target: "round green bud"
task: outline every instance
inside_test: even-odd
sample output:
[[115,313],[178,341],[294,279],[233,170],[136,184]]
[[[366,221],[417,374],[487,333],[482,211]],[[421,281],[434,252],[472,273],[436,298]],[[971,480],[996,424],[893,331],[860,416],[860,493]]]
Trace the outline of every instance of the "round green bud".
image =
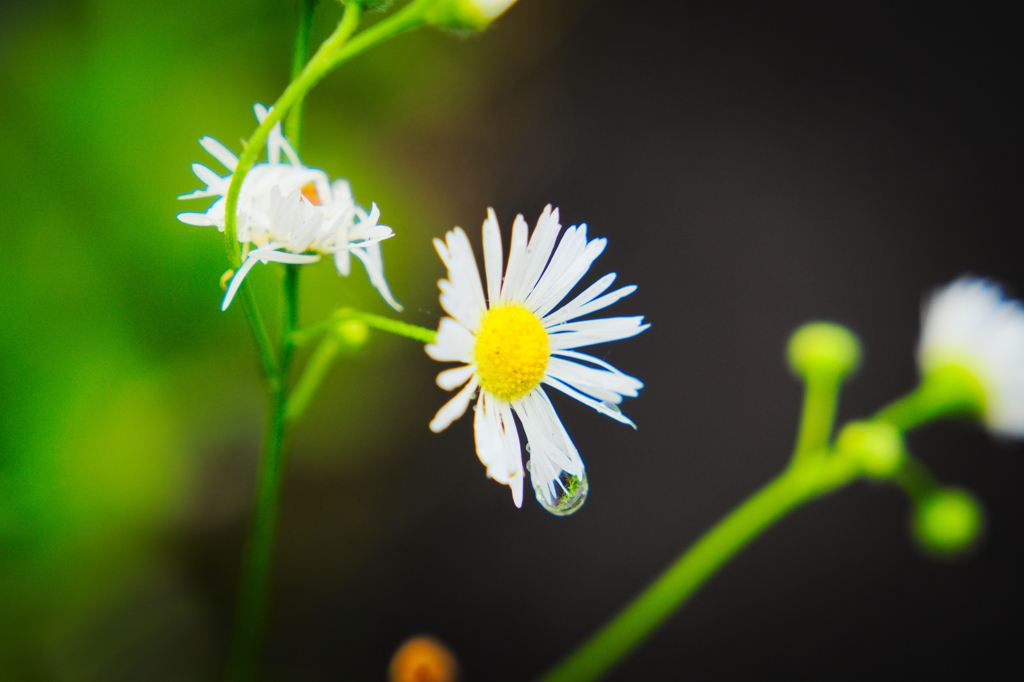
[[841,377],[858,367],[860,356],[860,344],[856,336],[847,328],[833,323],[816,322],[803,325],[790,338],[787,351],[789,363],[794,372],[805,378],[822,375]]
[[970,494],[959,490],[942,490],[916,505],[913,520],[913,531],[916,538],[923,548],[933,554],[948,556],[960,553],[970,548],[979,535],[983,524],[983,514],[979,504]]
[[904,456],[903,440],[899,431],[887,422],[852,422],[843,428],[837,440],[836,447],[839,453],[857,462],[867,475],[879,478],[889,477],[898,471],[903,462]]
[[336,326],[333,332],[343,350],[347,352],[356,352],[362,349],[368,341],[370,333],[369,327],[362,321],[355,319],[349,319],[342,322]]

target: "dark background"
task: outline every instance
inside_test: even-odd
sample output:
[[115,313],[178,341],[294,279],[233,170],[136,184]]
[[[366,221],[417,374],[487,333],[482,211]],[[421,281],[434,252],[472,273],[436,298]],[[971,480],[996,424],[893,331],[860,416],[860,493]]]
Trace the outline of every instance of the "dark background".
[[[580,514],[556,519],[529,499],[517,511],[506,489],[486,480],[474,455],[470,418],[433,437],[424,426],[446,397],[432,384],[439,367],[401,340],[380,339],[382,362],[373,347],[345,363],[296,441],[284,494],[267,678],[278,680],[378,680],[394,647],[411,634],[430,632],[453,647],[468,681],[532,680],[608,620],[707,528],[784,467],[794,439],[802,392],[783,362],[786,339],[803,322],[822,318],[848,325],[864,342],[864,364],[843,395],[839,420],[863,417],[913,387],[920,304],[926,293],[966,272],[992,277],[1016,296],[1022,291],[1021,24],[987,4],[963,6],[645,2],[520,0],[485,36],[454,41],[432,31],[398,39],[335,73],[308,100],[306,159],[377,193],[406,194],[392,224],[399,236],[384,252],[390,280],[411,321],[434,327],[440,312],[431,283],[443,274],[428,240],[461,223],[477,245],[486,206],[493,206],[506,233],[519,211],[532,223],[547,202],[560,207],[564,225],[584,222],[610,245],[584,284],[611,270],[640,289],[609,312],[645,315],[653,328],[636,338],[594,350],[647,385],[622,408],[640,427],[633,432],[558,394],[552,398],[587,465],[592,494]],[[793,513],[738,556],[615,673],[611,680],[746,679],[773,674],[793,679],[976,678],[998,665],[1020,672],[1022,447],[994,441],[973,425],[943,422],[911,434],[910,447],[944,482],[970,490],[986,505],[987,534],[972,556],[939,562],[918,551],[907,529],[909,505],[898,489],[861,482]],[[35,673],[74,668],[68,679],[214,679],[227,638],[261,412],[254,380],[246,378],[205,416],[229,413],[244,427],[202,430],[182,448],[199,454],[185,510],[160,523],[146,560],[160,577],[102,602],[73,634],[55,638]],[[264,59],[281,67],[219,95],[233,107],[212,132],[198,96],[177,137],[172,195],[193,189],[186,163],[202,157],[193,140],[208,132],[227,142],[249,133],[248,104],[273,99],[286,81],[291,3],[255,3],[274,21],[248,17],[237,30],[272,38]],[[239,310],[218,318],[212,284],[223,267],[219,241],[203,234],[187,247],[202,263],[187,306],[161,302],[159,287],[144,294],[165,307],[163,320],[133,331],[158,362],[180,361],[201,343],[162,330],[179,318],[209,334],[234,334],[240,376],[252,370]],[[230,12],[195,44],[212,49],[234,34]],[[322,454],[336,449],[363,453],[342,466]],[[141,613],[155,613],[148,629],[123,632]],[[168,201],[159,229],[177,231]],[[361,398],[357,390],[370,383],[386,387]],[[80,15],[97,3],[64,3]]]

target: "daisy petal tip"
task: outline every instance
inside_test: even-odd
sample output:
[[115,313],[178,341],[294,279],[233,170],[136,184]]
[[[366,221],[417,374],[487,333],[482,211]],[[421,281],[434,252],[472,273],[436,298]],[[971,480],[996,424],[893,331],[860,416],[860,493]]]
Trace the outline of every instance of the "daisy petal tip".
[[513,501],[517,508],[521,509],[523,500],[523,476],[518,476],[508,483],[513,497]]

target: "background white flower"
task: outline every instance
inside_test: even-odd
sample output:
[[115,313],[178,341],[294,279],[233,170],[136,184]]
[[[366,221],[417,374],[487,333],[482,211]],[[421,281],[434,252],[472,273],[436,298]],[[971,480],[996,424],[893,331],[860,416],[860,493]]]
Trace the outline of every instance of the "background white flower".
[[624,396],[636,397],[643,384],[604,361],[573,349],[637,335],[649,327],[639,316],[581,320],[576,319],[605,308],[637,289],[629,285],[606,294],[616,275],[606,275],[560,308],[554,309],[579,282],[606,246],[606,239],[587,240],[585,224],[568,228],[555,249],[560,229],[558,209],[545,208],[531,237],[522,214],[515,219],[507,268],[502,279],[503,256],[500,229],[492,208],[483,225],[483,246],[486,275],[486,297],[470,242],[461,227],[447,233],[445,242],[433,240],[449,276],[439,281],[441,306],[453,317],[442,318],[435,343],[425,347],[429,356],[436,360],[461,362],[465,365],[439,373],[436,383],[447,391],[465,385],[437,414],[429,426],[435,433],[443,430],[463,414],[479,388],[474,420],[477,453],[491,478],[510,486],[516,506],[521,506],[524,473],[519,436],[511,414],[517,414],[528,440],[531,480],[539,502],[555,514],[570,513],[580,505],[586,493],[584,464],[541,385],[557,389],[616,420],[635,427],[617,408]]
[[[394,236],[390,227],[378,224],[380,213],[375,203],[369,213],[355,203],[349,183],[341,178],[331,183],[325,171],[303,165],[298,155],[284,136],[278,122],[267,139],[268,162],[253,165],[243,182],[239,197],[237,222],[238,240],[243,246],[243,263],[231,280],[222,304],[222,310],[227,308],[245,277],[256,262],[310,263],[319,261],[322,254],[332,255],[339,273],[346,277],[351,270],[350,253],[362,261],[372,284],[393,309],[402,310],[387,287],[379,241]],[[231,172],[223,177],[198,162],[192,165],[193,173],[208,186],[178,197],[184,199],[219,197],[204,213],[185,212],[178,215],[179,220],[190,225],[213,226],[224,232],[226,196],[238,158],[213,137],[203,136],[199,144]],[[269,112],[262,104],[253,107],[261,123]]]
[[957,368],[966,372],[978,382],[984,393],[983,419],[992,432],[1005,436],[1024,437],[1024,309],[1019,301],[1005,299],[999,286],[980,279],[964,277],[935,292],[925,304],[918,360],[922,373],[926,377],[945,368]]

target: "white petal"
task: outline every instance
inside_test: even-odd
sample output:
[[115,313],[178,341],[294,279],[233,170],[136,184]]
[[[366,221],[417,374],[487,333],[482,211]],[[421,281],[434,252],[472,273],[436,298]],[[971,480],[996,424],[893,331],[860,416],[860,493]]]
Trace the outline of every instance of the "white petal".
[[348,276],[351,270],[350,257],[350,253],[348,248],[340,248],[334,255],[335,266],[340,275],[344,276]]
[[503,257],[501,236],[499,226],[493,208],[488,208],[488,216],[483,225],[483,246],[487,285],[487,297],[489,305],[493,307],[498,301],[500,297],[502,274],[502,263]]
[[459,300],[459,306],[468,316],[464,321],[470,329],[475,329],[482,313],[486,308],[479,270],[468,237],[460,227],[447,232],[446,239],[449,258],[448,269],[448,279],[452,285],[452,294]]
[[550,327],[597,311],[607,307],[636,291],[637,285],[628,285],[603,296],[591,300],[581,305],[568,304],[561,309],[544,318],[545,327]]
[[509,259],[501,291],[501,302],[503,303],[511,301],[513,292],[518,289],[518,285],[525,275],[526,256],[529,228],[523,216],[519,213],[513,223]]
[[185,212],[177,215],[177,219],[183,223],[195,226],[212,226],[216,224],[205,213]]
[[512,293],[511,299],[524,301],[539,279],[550,257],[561,228],[558,209],[553,209],[548,205],[539,219],[527,247],[522,279],[517,283],[516,288]]
[[454,421],[464,414],[468,406],[470,400],[478,384],[477,380],[474,378],[457,394],[440,409],[432,421],[430,422],[429,427],[434,433],[439,433],[444,430]]
[[439,373],[436,379],[437,385],[444,390],[451,391],[467,382],[476,370],[476,364],[471,364],[466,366],[449,369]]
[[193,163],[191,167],[194,173],[200,181],[204,182],[209,187],[213,187],[222,184],[222,178],[212,170],[204,165],[199,163]]
[[520,475],[509,482],[509,486],[513,497],[513,501],[517,508],[521,508],[523,499],[524,476]]
[[276,262],[286,264],[311,264],[319,261],[321,257],[319,254],[300,254],[283,251],[275,250],[268,253],[260,253],[258,259],[263,263]]
[[[544,271],[540,279],[527,296],[527,307],[536,312],[541,308],[540,302],[547,300],[560,280],[567,276],[575,261],[583,255],[587,247],[586,230],[586,225],[572,226],[563,234],[551,259]],[[560,298],[547,307],[553,307]]]
[[[595,239],[588,243],[582,253],[567,266],[562,274],[555,279],[542,293],[536,296],[534,305],[537,315],[544,316],[555,307],[578,283],[589,270],[594,261],[604,250],[608,241],[604,239]],[[541,285],[537,284],[539,290]]]
[[269,245],[250,251],[243,264],[233,276],[228,287],[220,310],[225,311],[232,301],[246,275],[257,262],[265,263],[274,262],[293,264],[307,264],[317,262],[321,256],[314,254],[297,254],[275,250],[275,245]]
[[550,342],[552,351],[577,348],[632,337],[647,329],[651,325],[642,323],[642,316],[626,317],[605,318],[568,322],[548,329]]
[[351,253],[361,260],[364,265],[371,283],[388,304],[397,311],[402,311],[403,307],[395,300],[390,291],[384,276],[382,256],[379,244],[371,243],[364,247],[354,247],[350,248]]
[[234,173],[237,164],[237,156],[233,153],[225,146],[217,140],[209,136],[204,136],[198,141],[204,150],[219,161],[226,168]]
[[231,279],[221,306],[221,310],[225,311],[229,306],[242,283],[245,277],[254,265],[259,262],[259,258],[250,254],[245,260],[241,266],[234,274]]
[[223,194],[218,191],[213,191],[208,188],[204,189],[197,189],[185,194],[178,195],[177,200],[186,200],[219,196]]
[[519,437],[509,405],[482,391],[476,407],[474,418],[474,431],[478,457],[487,468],[487,476],[503,484],[511,484],[515,479],[523,477],[523,470]]
[[576,316],[570,314],[572,310],[588,303],[602,294],[614,281],[616,277],[616,273],[612,272],[605,275],[557,311],[543,317],[545,325],[557,324],[557,323],[571,319]]
[[475,342],[475,336],[459,322],[451,318],[443,318],[440,323],[434,344],[428,344],[425,348],[426,353],[432,358],[439,361],[454,361],[472,363],[472,353]]
[[[547,374],[560,380],[583,392],[608,402],[619,403],[623,396],[636,397],[643,386],[642,382],[616,369],[608,370],[592,368],[579,363],[552,356],[549,360]],[[615,397],[607,397],[610,392]]]
[[530,446],[530,473],[534,489],[546,498],[548,504],[555,504],[560,494],[562,471],[581,478],[584,473],[584,464],[544,391],[538,388],[531,392],[517,405],[516,410],[524,427]]
[[587,396],[568,385],[564,382],[550,376],[546,376],[543,380],[544,383],[553,387],[589,406],[601,413],[615,420],[633,427],[637,428],[635,424],[618,410],[614,405],[603,402]]

